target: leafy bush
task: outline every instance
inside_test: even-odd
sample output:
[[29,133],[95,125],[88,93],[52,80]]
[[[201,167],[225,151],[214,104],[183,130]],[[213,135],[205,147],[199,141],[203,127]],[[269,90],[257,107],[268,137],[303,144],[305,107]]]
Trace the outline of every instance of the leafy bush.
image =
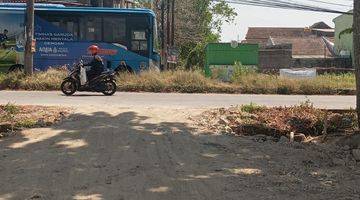
[[10,115],[14,115],[18,113],[19,112],[19,108],[15,105],[11,103],[10,103],[6,104],[6,105],[2,107],[2,109],[5,113],[6,114]]
[[232,79],[237,79],[237,77],[246,76],[248,76],[257,74],[257,68],[253,66],[245,66],[240,62],[235,62],[235,65],[233,67],[233,72]]

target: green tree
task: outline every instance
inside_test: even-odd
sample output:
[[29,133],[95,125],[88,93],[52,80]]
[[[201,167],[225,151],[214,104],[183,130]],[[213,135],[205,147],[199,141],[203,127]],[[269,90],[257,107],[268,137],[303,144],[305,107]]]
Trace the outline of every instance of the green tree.
[[[186,37],[180,37],[178,42],[181,52],[180,58],[182,59],[187,69],[193,68],[194,66],[203,67],[205,60],[205,48],[208,43],[215,42],[219,42],[221,32],[221,28],[224,22],[229,23],[233,22],[237,14],[226,2],[222,1],[218,2],[214,2],[210,0],[192,0],[193,10],[188,10],[184,16],[190,15],[188,19],[192,19],[193,25],[187,26],[193,29],[189,31],[194,34],[189,36],[187,33],[182,33]],[[196,20],[193,20],[194,12],[197,16]],[[182,31],[188,31],[186,30],[180,30],[180,35]]]
[[[202,67],[204,66],[205,56],[205,48],[208,43],[213,42],[219,42],[220,38],[222,24],[233,22],[237,15],[233,8],[232,8],[224,1],[200,0],[175,0],[175,30],[176,28],[175,37],[175,42],[180,51],[180,60],[181,64],[186,66],[189,69],[195,66]],[[136,0],[136,6],[140,7],[153,8],[158,18],[158,24],[161,21],[160,16],[160,5],[163,0],[155,0],[152,4],[145,0]],[[160,24],[157,26],[160,27]]]

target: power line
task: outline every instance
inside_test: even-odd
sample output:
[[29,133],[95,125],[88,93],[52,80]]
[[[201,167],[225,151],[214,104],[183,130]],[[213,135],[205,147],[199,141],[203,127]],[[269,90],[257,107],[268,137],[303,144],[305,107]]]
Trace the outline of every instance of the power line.
[[329,13],[344,14],[352,14],[345,11],[338,10],[327,8],[311,5],[301,3],[278,0],[214,0],[212,1],[219,2],[225,2],[233,4],[246,5],[275,8],[287,9],[298,10],[306,11],[323,12]]
[[305,10],[316,11],[334,11],[334,10],[306,4],[292,1],[292,2],[280,0],[257,0],[259,1],[251,0],[230,0],[233,1],[243,3],[248,3],[256,5],[263,5],[280,8],[288,8]]
[[[330,5],[335,6],[346,7],[350,7],[353,5],[349,5],[338,3],[329,2],[320,0],[306,0],[308,1],[318,3]],[[351,1],[353,0],[349,0]]]

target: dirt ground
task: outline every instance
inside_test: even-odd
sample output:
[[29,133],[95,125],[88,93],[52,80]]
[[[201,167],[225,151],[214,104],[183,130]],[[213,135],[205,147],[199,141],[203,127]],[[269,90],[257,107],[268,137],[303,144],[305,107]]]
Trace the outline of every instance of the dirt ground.
[[0,138],[10,136],[14,134],[17,134],[17,130],[22,130],[28,128],[43,127],[50,126],[60,121],[64,118],[69,114],[71,110],[61,107],[49,106],[20,106],[12,104],[8,104],[6,105],[0,105]]
[[235,199],[257,200],[266,199],[339,199],[343,200],[360,199],[360,164],[351,159],[350,151],[345,148],[341,149],[331,145],[316,145],[290,144],[286,142],[275,142],[263,136],[249,137],[237,137],[226,135],[218,135],[207,132],[201,132],[188,117],[199,114],[204,110],[180,109],[149,109],[145,108],[129,109],[111,109],[90,107],[78,109],[64,122],[49,128],[38,128],[23,131],[16,136],[0,139],[0,199],[32,199],[121,200],[202,199],[206,200]]

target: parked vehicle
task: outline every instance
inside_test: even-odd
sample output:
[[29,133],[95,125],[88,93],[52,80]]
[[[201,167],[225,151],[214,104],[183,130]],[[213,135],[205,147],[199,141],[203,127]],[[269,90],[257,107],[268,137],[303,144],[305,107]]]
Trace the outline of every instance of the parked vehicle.
[[72,95],[77,91],[100,92],[107,96],[110,96],[116,93],[117,88],[115,78],[115,71],[109,69],[105,71],[100,75],[91,80],[87,80],[86,71],[87,70],[83,63],[82,59],[78,64],[74,65],[74,68],[70,72],[67,78],[66,77],[61,85],[61,89],[64,94],[68,96]]
[[[104,61],[105,66],[116,71],[125,71],[137,73],[144,70],[153,69],[159,69],[160,61],[160,56],[157,49],[157,34],[156,17],[153,11],[146,9],[130,9],[87,7],[66,7],[62,5],[48,4],[35,4],[35,25],[34,36],[36,40],[36,51],[34,55],[34,70],[41,71],[56,67],[71,66],[78,58],[87,55],[87,47],[94,43],[101,48],[99,55]],[[7,70],[12,65],[11,70],[21,69],[24,61],[25,28],[24,26],[26,18],[26,5],[19,3],[0,3],[0,33],[8,29],[6,44],[6,49],[0,48],[0,68],[6,68],[1,71]],[[16,50],[10,52],[10,48]]]

